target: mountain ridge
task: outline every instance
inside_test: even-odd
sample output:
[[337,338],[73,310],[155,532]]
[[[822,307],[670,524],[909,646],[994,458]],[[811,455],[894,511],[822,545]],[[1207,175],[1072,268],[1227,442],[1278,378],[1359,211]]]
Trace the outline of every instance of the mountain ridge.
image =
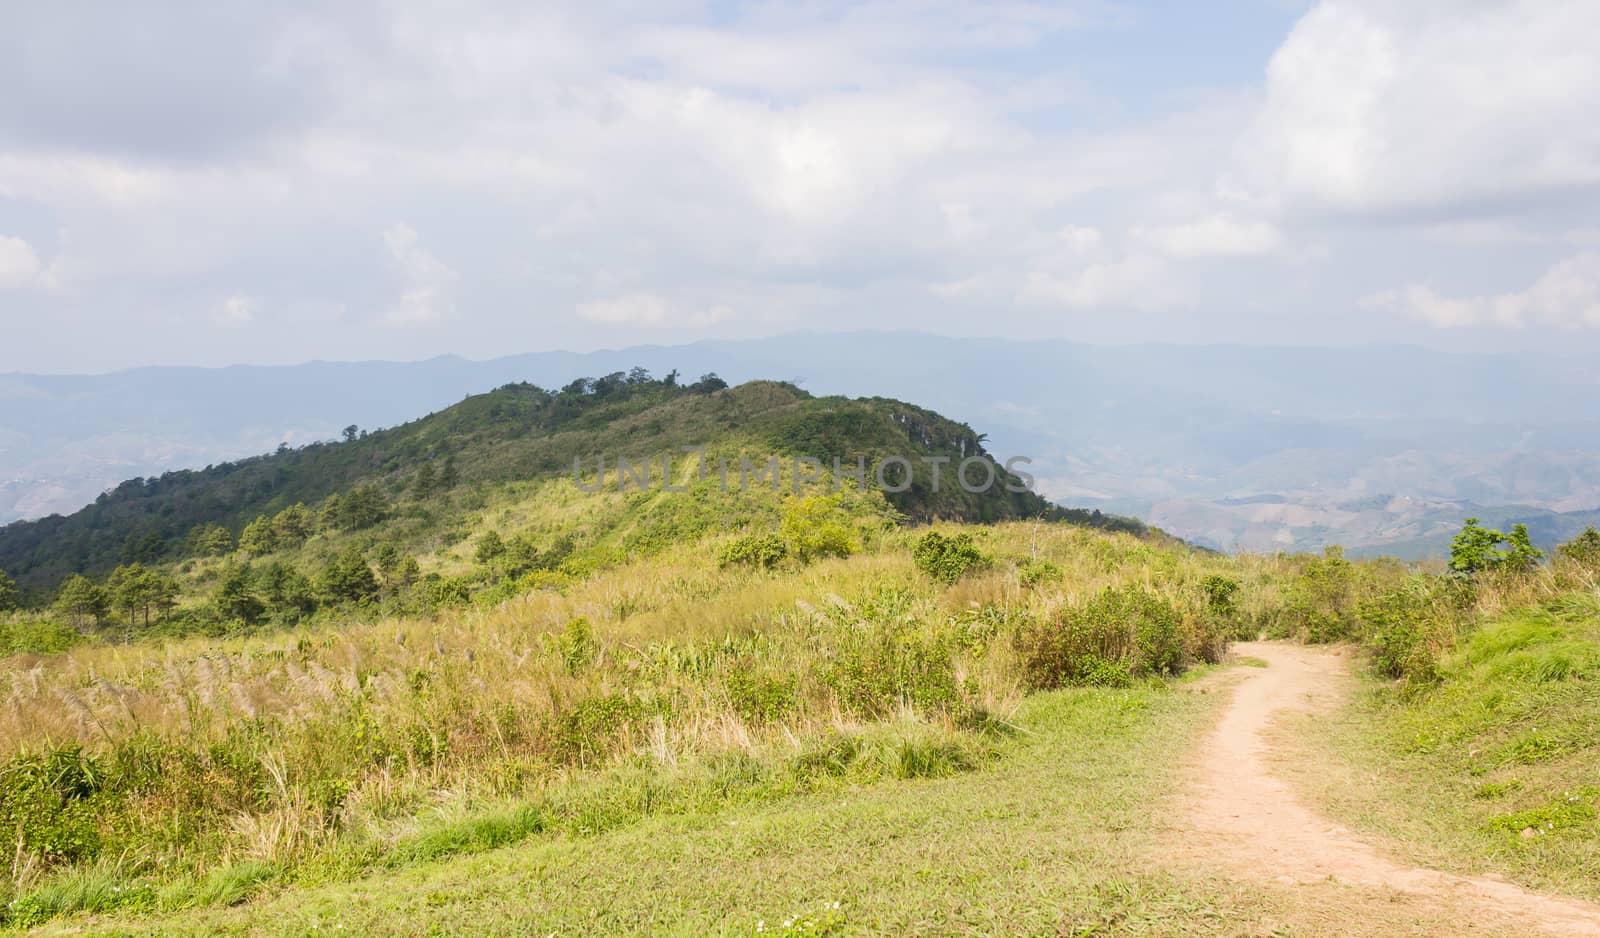
[[[419,507],[432,489],[485,486],[559,478],[592,458],[627,456],[653,466],[656,456],[699,446],[728,457],[754,453],[759,464],[778,456],[859,459],[868,467],[895,455],[907,460],[912,472],[904,490],[884,489],[888,505],[910,521],[949,520],[992,521],[1045,516],[1137,528],[1090,511],[1077,516],[1052,506],[989,456],[977,431],[917,405],[886,398],[818,397],[786,383],[759,380],[731,388],[712,374],[688,385],[647,376],[641,370],[573,381],[557,392],[526,383],[510,383],[392,428],[367,431],[349,427],[343,442],[315,442],[194,470],[182,469],[126,480],[78,512],[0,526],[0,566],[28,588],[46,588],[73,573],[102,573],[121,563],[181,560],[195,530],[218,525],[236,538],[250,521],[297,505],[320,506],[366,486],[377,490],[376,500],[408,513],[455,510]],[[951,478],[961,458],[982,457],[993,468],[996,484],[978,494]],[[950,463],[942,482],[932,472],[931,458]],[[430,530],[449,526],[446,517],[428,520]]]
[[[1229,549],[1268,543],[1313,550],[1331,541],[1366,550],[1397,542],[1384,532],[1401,518],[1350,528],[1264,524],[1242,511],[1223,511],[1221,523],[1187,530],[1179,522],[1191,512],[1233,509],[1226,501],[1274,492],[1306,507],[1379,494],[1561,512],[1600,508],[1600,458],[1585,446],[1600,430],[1592,405],[1600,380],[1565,358],[1506,352],[1491,356],[1402,346],[1290,347],[1145,345],[1097,346],[1062,340],[956,339],[911,332],[799,333],[765,339],[721,340],[580,353],[534,352],[481,361],[446,355],[418,362],[148,370],[93,378],[0,378],[48,395],[4,410],[0,430],[0,519],[76,508],[117,480],[170,464],[199,466],[290,443],[327,438],[348,424],[385,425],[452,403],[469,391],[521,379],[544,383],[640,365],[657,371],[716,372],[736,381],[787,376],[816,392],[908,398],[987,430],[995,453],[1033,457],[1042,492],[1056,499],[1145,514],[1155,505],[1176,505],[1169,530]],[[1420,554],[1445,546],[1432,534]]]

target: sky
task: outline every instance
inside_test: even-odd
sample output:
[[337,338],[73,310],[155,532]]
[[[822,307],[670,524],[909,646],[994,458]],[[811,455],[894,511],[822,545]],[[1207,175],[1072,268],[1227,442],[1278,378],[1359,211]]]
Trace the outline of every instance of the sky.
[[913,329],[951,335],[1069,338],[1092,342],[1411,343],[1458,349],[1600,354],[1600,55],[1600,7],[1591,0],[1163,3],[882,0],[848,4],[612,3],[187,2],[111,4],[8,2],[0,58],[0,371],[89,372],[151,364],[214,365],[575,350],[812,330]]

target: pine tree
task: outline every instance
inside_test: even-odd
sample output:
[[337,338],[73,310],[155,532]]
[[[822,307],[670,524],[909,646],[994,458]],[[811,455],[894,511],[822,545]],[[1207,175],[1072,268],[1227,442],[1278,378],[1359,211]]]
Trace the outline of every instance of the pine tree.
[[213,600],[218,615],[225,620],[236,620],[249,625],[257,624],[264,610],[264,605],[257,594],[250,566],[246,563],[229,562],[223,569]]
[[379,585],[371,568],[359,548],[352,546],[330,562],[323,572],[320,585],[322,593],[332,602],[368,603],[377,598]]
[[479,539],[476,549],[476,560],[482,564],[490,564],[506,553],[506,544],[499,534],[493,530],[489,530]]
[[431,461],[422,464],[418,469],[412,484],[412,491],[416,498],[425,499],[433,493],[438,483],[437,474]]
[[281,546],[295,546],[305,541],[312,534],[316,524],[316,520],[312,513],[304,504],[296,503],[278,513],[273,519],[273,529]]
[[370,527],[384,520],[388,513],[388,501],[381,491],[374,485],[357,486],[341,499],[338,517],[340,525],[349,530],[357,530]]
[[106,598],[103,590],[83,575],[75,573],[67,577],[61,584],[56,601],[57,611],[68,619],[73,627],[80,630],[92,620],[97,625],[106,614]]
[[331,531],[336,530],[340,527],[343,510],[342,498],[336,493],[331,495],[323,502],[318,515],[318,527],[324,531]]
[[9,612],[19,608],[21,604],[21,596],[16,584],[4,571],[0,569],[0,613]]
[[232,551],[234,546],[233,538],[228,529],[216,524],[209,523],[196,526],[188,535],[186,547],[188,553],[195,556],[222,556]]
[[252,556],[261,556],[277,549],[278,545],[277,531],[272,521],[267,516],[257,516],[241,532],[238,543],[238,549]]
[[291,566],[281,561],[275,561],[262,568],[256,577],[261,597],[267,607],[268,612],[277,620],[288,623],[295,621],[315,608],[314,590],[309,579]]

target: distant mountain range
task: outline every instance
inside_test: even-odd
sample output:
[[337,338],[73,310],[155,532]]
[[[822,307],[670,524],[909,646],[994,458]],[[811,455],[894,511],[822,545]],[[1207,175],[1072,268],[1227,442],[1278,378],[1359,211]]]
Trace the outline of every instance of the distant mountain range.
[[1422,556],[1440,551],[1466,514],[1492,522],[1527,521],[1544,543],[1566,538],[1600,515],[1600,372],[1581,361],[1523,354],[1463,355],[1412,347],[1292,348],[1147,345],[1104,347],[1069,342],[955,339],[922,334],[863,332],[637,347],[588,353],[542,352],[476,362],[449,356],[418,362],[314,363],[282,367],[148,368],[91,376],[0,375],[0,521],[73,511],[123,479],[216,462],[337,435],[344,426],[391,426],[506,382],[527,381],[549,387],[640,366],[660,375],[676,368],[689,380],[712,371],[733,382],[762,378],[792,381],[817,394],[879,395],[915,401],[987,432],[990,452],[1031,457],[1042,493],[1066,503],[1134,515],[1187,539],[1224,550],[1312,549],[1338,542],[1358,552]]

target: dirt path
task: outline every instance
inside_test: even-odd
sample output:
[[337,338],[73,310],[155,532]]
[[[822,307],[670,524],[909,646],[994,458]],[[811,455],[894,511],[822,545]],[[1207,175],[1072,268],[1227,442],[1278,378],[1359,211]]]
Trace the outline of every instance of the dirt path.
[[1321,908],[1317,929],[1361,933],[1416,927],[1418,922],[1453,923],[1449,928],[1495,933],[1600,936],[1600,908],[1585,902],[1539,895],[1495,878],[1459,876],[1410,866],[1392,860],[1371,842],[1319,815],[1299,800],[1287,785],[1267,772],[1273,745],[1264,732],[1279,713],[1327,712],[1337,706],[1349,690],[1348,661],[1333,650],[1275,643],[1249,643],[1235,646],[1236,654],[1266,660],[1267,668],[1246,668],[1220,723],[1200,750],[1187,795],[1188,818],[1180,852],[1211,870],[1221,870],[1244,882],[1271,883],[1292,890],[1294,903]]

